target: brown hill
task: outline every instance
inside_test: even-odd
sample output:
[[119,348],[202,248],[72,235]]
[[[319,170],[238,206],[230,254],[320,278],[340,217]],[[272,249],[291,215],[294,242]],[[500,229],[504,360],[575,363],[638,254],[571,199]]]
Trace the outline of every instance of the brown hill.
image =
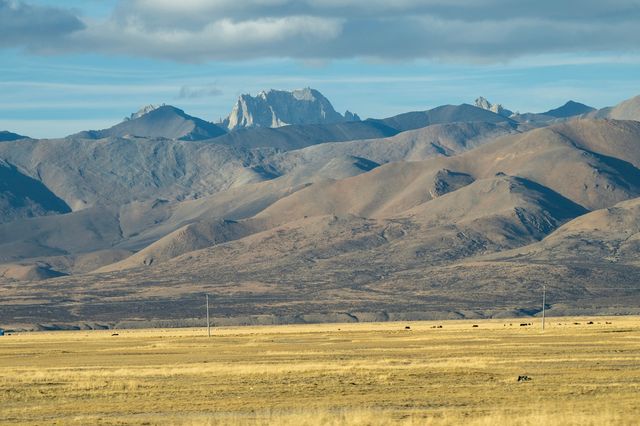
[[605,118],[621,120],[631,120],[640,121],[640,96],[637,96],[624,101],[615,106],[601,109],[587,114],[586,117],[591,118]]
[[528,246],[521,249],[494,256],[501,259],[517,258],[521,261],[529,260],[536,261],[551,261],[555,262],[566,261],[585,263],[598,262],[604,262],[640,265],[638,254],[640,250],[640,197],[619,203],[612,207],[594,211],[579,217],[565,224],[539,243]]
[[[563,221],[586,213],[585,209],[610,204],[635,196],[640,190],[633,164],[617,159],[612,155],[625,156],[636,163],[640,158],[640,151],[633,141],[640,133],[640,125],[629,122],[603,121],[574,121],[520,135],[508,136],[468,153],[453,157],[417,162],[393,163],[347,179],[321,181],[286,196],[268,206],[255,216],[261,225],[252,228],[254,232],[308,217],[332,215],[387,219],[413,215],[413,223],[421,216],[429,223],[437,215],[441,226],[455,224],[459,213],[464,212],[465,216],[495,214],[503,207],[519,218],[521,228],[514,228],[497,221],[492,232],[503,235],[492,240],[511,240],[514,244],[505,244],[501,249],[531,242],[518,237],[519,233],[537,239],[544,237]],[[200,228],[193,226],[166,237],[147,250],[113,267],[119,269],[145,264],[151,258],[161,261],[184,253],[239,237],[217,239],[203,236],[205,232],[196,229],[210,229],[212,221],[203,221]],[[526,209],[514,207],[507,196],[495,198],[496,191],[478,192],[477,185],[466,188],[476,180],[498,179],[505,171],[520,171],[522,178],[516,178],[508,185],[532,191],[542,191],[555,198],[545,204],[539,200],[532,202],[542,211],[530,218]],[[566,204],[571,206],[561,219],[549,220],[545,214]],[[491,226],[471,219],[475,227]],[[443,200],[454,200],[446,205]],[[473,235],[476,230],[466,229]],[[606,142],[613,139],[617,144]],[[438,203],[429,203],[438,198]]]
[[415,162],[390,163],[363,174],[342,180],[319,182],[275,203],[257,216],[271,216],[284,222],[305,216],[335,214],[352,214],[367,217],[388,217],[428,201],[438,195],[456,190],[474,180],[490,178],[500,173],[520,177],[539,184],[588,209],[598,209],[640,195],[640,171],[636,167],[640,162],[640,124],[635,122],[578,120],[520,134],[501,137],[493,142],[456,156]]
[[[566,122],[520,134],[508,134],[460,154],[417,161],[391,162],[352,177],[329,179],[325,175],[302,186],[291,176],[233,188],[218,200],[216,195],[180,203],[160,203],[150,210],[144,203],[119,212],[118,222],[131,221],[123,229],[138,244],[148,243],[139,253],[98,273],[55,278],[47,288],[23,282],[0,297],[0,303],[10,308],[0,313],[0,319],[21,316],[27,321],[124,320],[143,318],[184,319],[201,309],[203,292],[213,295],[215,317],[242,317],[244,321],[295,321],[296,314],[333,315],[346,312],[359,319],[455,316],[473,316],[535,314],[540,308],[539,289],[547,283],[554,301],[550,311],[560,313],[593,312],[630,313],[640,297],[618,297],[617,287],[632,288],[640,277],[640,270],[634,261],[637,208],[633,200],[640,197],[640,121],[584,120]],[[334,161],[328,169],[348,173],[356,158]],[[30,298],[49,301],[47,314],[37,318]],[[243,188],[253,188],[241,196]]]

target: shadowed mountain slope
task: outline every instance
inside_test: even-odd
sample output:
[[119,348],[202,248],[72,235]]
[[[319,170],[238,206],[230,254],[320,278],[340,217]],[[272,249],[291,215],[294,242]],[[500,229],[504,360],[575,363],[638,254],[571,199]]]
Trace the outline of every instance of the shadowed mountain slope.
[[567,223],[539,243],[516,250],[495,255],[495,259],[507,259],[516,258],[520,261],[567,261],[588,263],[596,259],[600,261],[614,263],[640,265],[638,254],[640,250],[640,197],[630,200],[624,201],[606,209],[597,210],[579,217]]
[[118,206],[135,200],[154,199],[180,200],[200,197],[239,185],[264,180],[265,176],[245,163],[246,154],[229,147],[196,142],[187,142],[162,139],[110,138],[97,140],[69,139],[12,142],[0,144],[0,157],[17,166],[32,177],[36,177],[75,211],[100,204],[111,206]]
[[14,133],[6,131],[0,131],[0,142],[5,142],[18,140],[23,139],[28,139],[28,137]]
[[567,103],[560,107],[541,113],[542,115],[549,116],[557,118],[565,118],[577,116],[589,113],[596,110],[595,108],[588,106],[584,104],[573,101],[568,101]]
[[0,223],[10,222],[14,220],[25,218],[48,215],[64,214],[71,211],[67,204],[56,196],[45,186],[40,182],[21,173],[13,166],[7,164],[0,160]]

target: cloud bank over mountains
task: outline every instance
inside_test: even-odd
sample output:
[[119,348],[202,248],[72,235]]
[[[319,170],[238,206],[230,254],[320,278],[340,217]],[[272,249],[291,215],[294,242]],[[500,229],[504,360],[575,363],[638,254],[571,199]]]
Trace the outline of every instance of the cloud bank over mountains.
[[184,62],[203,62],[213,60],[238,60],[264,58],[322,59],[365,58],[388,60],[423,59],[471,62],[497,62],[528,55],[564,53],[638,52],[637,29],[640,25],[640,0],[582,1],[578,6],[573,2],[485,0],[400,0],[392,2],[379,0],[249,0],[241,2],[226,0],[183,0],[179,2],[167,0],[120,0],[110,15],[102,19],[81,16],[77,10],[39,5],[35,1],[15,0],[0,0],[0,24],[4,30],[0,43],[2,48],[21,48],[38,53],[96,52],[106,54],[130,55]]

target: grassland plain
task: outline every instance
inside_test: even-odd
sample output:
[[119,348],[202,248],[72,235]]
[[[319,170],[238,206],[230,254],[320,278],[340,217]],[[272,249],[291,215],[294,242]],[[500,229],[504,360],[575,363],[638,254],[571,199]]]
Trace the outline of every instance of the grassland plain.
[[[640,415],[640,317],[614,317],[570,318],[547,318],[547,329],[542,333],[539,319],[302,325],[267,327],[215,328],[210,339],[203,329],[166,329],[20,333],[0,337],[0,424],[145,424],[230,425],[255,424],[314,425],[324,424],[407,425],[579,424],[583,425],[636,424]],[[517,382],[521,375],[529,376],[530,381]]]

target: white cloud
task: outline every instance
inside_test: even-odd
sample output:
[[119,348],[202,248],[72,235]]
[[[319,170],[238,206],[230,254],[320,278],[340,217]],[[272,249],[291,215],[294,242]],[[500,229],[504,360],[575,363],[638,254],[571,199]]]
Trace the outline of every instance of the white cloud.
[[[279,0],[120,0],[111,17],[102,21],[84,19],[80,27],[69,11],[57,10],[48,28],[60,28],[63,39],[38,38],[37,48],[51,52],[86,51],[149,57],[189,62],[267,58],[294,58],[309,62],[354,57],[387,60],[417,59],[422,58],[451,61],[496,62],[532,55],[576,53],[636,52],[640,50],[637,33],[640,23],[640,0],[584,0],[579,3],[546,0]],[[27,30],[18,28],[5,46],[34,48]],[[44,16],[41,8],[20,2],[25,16]],[[0,5],[14,4],[0,0]]]
[[81,20],[68,10],[50,7],[34,6],[18,0],[0,0],[0,28],[2,32],[0,36],[0,47],[12,47],[19,46],[31,49],[39,49],[61,41],[66,36],[74,32],[82,30],[84,26]]
[[278,18],[262,18],[244,21],[233,21],[226,18],[211,22],[202,28],[197,30],[156,28],[151,30],[135,19],[124,22],[110,21],[88,27],[86,31],[73,35],[73,49],[88,50],[94,48],[109,53],[131,54],[191,62],[205,61],[211,59],[243,59],[270,56],[296,56],[289,53],[297,51],[300,53],[311,45],[336,39],[341,33],[341,24],[339,20],[306,16],[294,16]]

